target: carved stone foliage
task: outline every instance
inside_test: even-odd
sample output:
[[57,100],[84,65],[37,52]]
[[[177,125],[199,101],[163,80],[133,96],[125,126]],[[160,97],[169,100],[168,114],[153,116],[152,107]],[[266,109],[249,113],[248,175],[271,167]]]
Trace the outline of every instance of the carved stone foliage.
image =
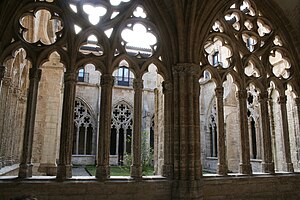
[[[246,85],[253,81],[265,81],[264,85],[272,79],[279,79],[285,81],[292,77],[292,63],[290,58],[290,54],[283,44],[285,44],[279,36],[279,32],[255,5],[254,1],[248,0],[238,0],[219,16],[212,26],[211,30],[207,38],[204,48],[204,53],[206,60],[200,63],[208,65],[210,69],[209,71],[213,71],[212,76],[219,74],[222,78],[219,80],[224,80],[228,71],[240,77],[245,77],[237,81],[246,80],[239,85]],[[227,73],[223,73],[225,69]],[[281,80],[280,82],[284,84]]]

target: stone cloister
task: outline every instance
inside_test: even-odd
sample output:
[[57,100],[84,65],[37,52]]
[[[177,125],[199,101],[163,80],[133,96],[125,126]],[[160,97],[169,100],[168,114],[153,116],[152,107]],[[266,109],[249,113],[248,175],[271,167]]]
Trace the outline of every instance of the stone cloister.
[[[300,101],[299,34],[293,34],[299,22],[287,13],[279,1],[239,0],[218,1],[118,0],[25,0],[20,2],[14,1],[1,1],[0,61],[0,199],[12,199],[28,196],[39,199],[258,199],[300,199],[300,193]],[[154,176],[142,176],[142,154],[143,132],[150,133],[150,128],[153,134],[154,158]],[[72,164],[81,162],[82,155],[87,157],[89,163],[96,163],[96,175],[89,177],[72,176]],[[122,163],[124,154],[131,152],[130,177],[116,177],[110,175],[110,166]]]

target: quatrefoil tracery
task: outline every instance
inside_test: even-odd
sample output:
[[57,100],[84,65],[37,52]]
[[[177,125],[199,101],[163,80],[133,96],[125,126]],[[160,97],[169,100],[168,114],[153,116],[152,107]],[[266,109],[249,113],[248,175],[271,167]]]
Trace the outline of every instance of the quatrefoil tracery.
[[[226,41],[224,46],[233,48],[228,48],[232,53],[232,58],[239,58],[243,60],[247,60],[247,62],[242,61],[243,65],[241,66],[237,64],[235,59],[226,59],[229,61],[229,65],[234,65],[233,69],[237,72],[240,71],[250,78],[260,78],[262,75],[267,77],[274,76],[278,78],[288,79],[291,75],[291,65],[288,52],[284,49],[282,40],[273,29],[271,22],[262,15],[257,9],[254,3],[249,0],[245,0],[241,2],[239,0],[229,8],[222,17],[218,18],[213,25],[204,48],[207,60],[211,66],[215,67],[217,62],[215,51],[211,50],[220,48],[219,42],[212,42],[212,38],[218,38],[219,41]],[[223,52],[223,56],[227,54]],[[260,69],[263,67],[267,69]]]
[[32,44],[36,44],[39,46],[47,45],[51,45],[58,41],[58,39],[62,37],[62,30],[63,28],[62,21],[57,13],[51,13],[50,11],[43,9],[38,9],[38,10],[25,13],[20,19],[20,33],[22,38],[28,43]]

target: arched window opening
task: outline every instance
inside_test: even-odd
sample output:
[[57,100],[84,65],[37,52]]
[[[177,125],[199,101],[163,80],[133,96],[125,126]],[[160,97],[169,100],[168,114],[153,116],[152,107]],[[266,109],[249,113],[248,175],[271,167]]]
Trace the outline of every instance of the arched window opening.
[[95,134],[95,121],[92,115],[90,110],[84,102],[79,99],[75,100],[74,121],[74,127],[75,127],[74,131],[73,144],[74,144],[73,149],[73,155],[92,155],[93,153],[93,142]]
[[113,107],[112,114],[111,133],[110,154],[110,164],[113,165],[129,165],[132,163],[126,163],[131,161],[130,160],[126,160],[126,155],[127,157],[130,153],[131,155],[132,141],[132,137],[133,115],[133,110],[132,106],[128,103],[124,101],[121,101]]
[[164,121],[164,102],[163,83],[164,79],[161,75],[157,73],[157,66],[154,64],[150,64],[148,67],[148,72],[143,75],[144,85],[143,96],[143,100],[142,131],[142,153],[143,175],[162,175],[164,160]]
[[119,86],[132,87],[133,85],[134,75],[130,69],[129,70],[129,65],[127,61],[126,60],[122,60],[119,64],[119,68],[118,69],[114,71],[113,75],[115,78],[115,86]]
[[118,83],[116,83],[120,86],[129,86],[130,80],[130,75],[129,70],[128,68],[124,66],[120,66],[118,70],[118,74],[117,79]]
[[77,78],[78,82],[89,82],[89,73],[85,72],[85,70],[83,69],[79,69],[78,74],[78,80]]

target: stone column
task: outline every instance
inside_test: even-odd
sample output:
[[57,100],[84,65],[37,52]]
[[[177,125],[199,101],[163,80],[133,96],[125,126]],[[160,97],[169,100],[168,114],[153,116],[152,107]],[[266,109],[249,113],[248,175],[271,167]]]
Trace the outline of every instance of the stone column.
[[200,149],[200,130],[199,99],[200,91],[199,80],[197,76],[199,68],[195,65],[186,63],[175,65],[173,74],[174,78],[174,95],[173,99],[174,103],[174,131],[173,135],[174,141],[174,178],[181,180],[198,180],[202,176]]
[[100,109],[99,114],[100,112],[99,134],[98,149],[98,154],[96,176],[99,180],[104,180],[109,178],[110,174],[109,168],[110,148],[110,141],[111,125],[112,93],[112,89],[114,82],[114,78],[111,74],[106,74],[101,76],[101,98]]
[[239,90],[237,93],[238,100],[239,104],[239,108],[240,128],[240,142],[241,146],[240,153],[240,173],[250,175],[252,174],[252,170],[250,162],[250,157],[249,138],[248,124],[247,113],[247,91],[245,90]]
[[200,96],[200,87],[199,78],[194,73],[193,83],[194,85],[193,86],[194,90],[193,91],[194,97],[193,95],[194,101],[194,118],[195,130],[194,134],[195,142],[195,149],[194,147],[195,153],[195,179],[198,180],[202,177],[202,172],[201,153],[201,146],[200,127],[200,104],[199,100]]
[[162,175],[170,179],[173,177],[172,153],[173,141],[173,137],[171,136],[172,116],[172,110],[173,92],[172,94],[173,87],[172,83],[168,82],[163,82],[164,105],[164,155],[163,173]]
[[172,199],[200,199],[201,193],[199,189],[201,182],[200,180],[202,175],[200,149],[201,151],[200,142],[200,127],[199,102],[200,86],[199,88],[200,66],[190,63],[181,63],[171,68],[173,71],[173,83],[174,87],[173,92],[174,95],[173,99],[174,114],[174,131],[172,135],[174,139],[174,183],[172,187]]
[[224,88],[222,87],[217,87],[215,90],[215,92],[217,100],[216,104],[217,114],[217,125],[218,149],[218,171],[217,171],[219,175],[223,175],[223,176],[227,175],[227,165],[226,150],[225,137],[224,118],[224,107],[223,102]]
[[29,90],[27,98],[27,103],[25,121],[25,127],[24,131],[23,144],[21,156],[19,172],[19,178],[25,178],[32,177],[32,166],[33,166],[31,162],[32,154],[33,143],[34,129],[35,124],[36,108],[37,102],[38,88],[39,82],[41,78],[41,69],[31,68],[29,71]]
[[0,99],[0,110],[3,112],[0,112],[0,167],[4,167],[5,165],[5,161],[4,159],[6,151],[6,149],[5,151],[7,143],[6,141],[8,136],[6,135],[7,133],[4,128],[5,126],[5,121],[8,120],[5,117],[9,111],[8,107],[6,105],[9,103],[8,98],[10,96],[10,92],[11,78],[10,78],[7,77],[2,79],[3,81]]
[[298,124],[298,126],[296,130],[298,130],[298,134],[296,134],[296,141],[297,157],[298,162],[297,164],[299,169],[300,167],[300,97],[296,97],[295,100],[296,110],[297,108],[296,124]]
[[64,79],[64,85],[63,106],[62,115],[61,132],[60,143],[59,158],[57,170],[57,179],[67,179],[72,177],[72,163],[71,163],[74,128],[74,110],[75,104],[76,88],[77,74],[73,72],[65,72]]
[[133,87],[135,92],[134,95],[134,123],[133,127],[132,148],[132,158],[131,173],[131,177],[138,179],[142,177],[142,173],[141,152],[141,133],[142,127],[141,129],[142,123],[142,102],[143,84],[143,80],[139,78],[135,79],[134,78]]
[[17,119],[18,107],[19,101],[18,101],[20,93],[20,89],[19,88],[15,86],[13,89],[12,96],[10,104],[10,108],[9,121],[9,126],[7,130],[9,131],[6,131],[10,134],[10,138],[8,142],[8,143],[10,147],[8,150],[8,159],[9,165],[15,164],[16,163],[14,151],[17,147],[17,135],[18,133],[16,129],[16,124],[18,117]]
[[271,135],[270,122],[268,104],[268,92],[266,91],[259,94],[260,112],[260,118],[262,135],[263,145],[262,165],[262,172],[267,173],[271,173],[271,174],[275,173],[272,150],[272,142]]
[[282,129],[283,149],[284,153],[285,161],[283,164],[283,165],[287,172],[294,172],[293,164],[291,160],[290,144],[289,135],[288,120],[286,102],[287,102],[287,98],[285,95],[281,95],[278,99],[278,103],[280,104],[281,121]]

